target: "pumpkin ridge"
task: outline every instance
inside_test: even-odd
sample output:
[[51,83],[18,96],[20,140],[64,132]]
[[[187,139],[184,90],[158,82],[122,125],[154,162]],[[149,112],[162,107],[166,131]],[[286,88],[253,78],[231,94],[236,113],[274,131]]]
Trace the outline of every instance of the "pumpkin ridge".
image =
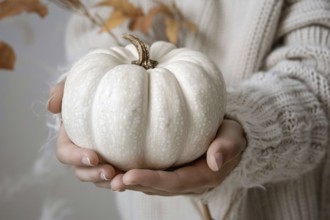
[[[109,59],[108,54],[100,53],[96,54],[97,58],[90,53],[85,56],[81,59],[76,62],[71,68],[70,73],[67,77],[64,93],[62,105],[62,112],[63,122],[66,128],[68,134],[74,143],[80,146],[91,149],[94,147],[90,139],[92,134],[91,135],[90,125],[83,125],[83,127],[80,127],[81,118],[85,118],[85,120],[89,120],[90,116],[88,107],[86,112],[80,110],[83,104],[80,99],[81,98],[80,94],[77,95],[84,85],[78,85],[74,83],[78,78],[81,81],[85,81],[86,74],[88,77],[93,76],[92,79],[88,79],[92,82],[99,79],[95,85],[97,85],[104,74],[95,74],[96,69],[108,70],[111,68],[107,63],[102,66],[96,66],[92,64],[97,60],[102,60],[105,64]],[[79,106],[67,102],[68,96],[70,97],[69,100],[73,98],[76,100],[71,100],[71,102],[80,102]],[[84,116],[72,115],[73,112],[76,112],[77,108]],[[88,86],[88,89],[84,89],[84,91],[88,91],[87,95],[91,94],[90,89],[94,87]],[[111,60],[114,62],[112,64],[114,68],[119,62]],[[74,124],[66,122],[74,120],[75,122]],[[78,138],[83,134],[85,136],[82,138]],[[93,90],[96,91],[96,86]]]
[[[213,125],[215,127],[214,122],[207,120],[213,117],[204,116],[202,117],[200,116],[201,110],[204,112],[210,112],[205,109],[209,107],[200,104],[202,103],[194,103],[195,99],[199,100],[203,100],[203,103],[209,103],[204,99],[208,97],[213,97],[219,95],[217,90],[213,90],[212,95],[208,95],[207,97],[203,95],[208,89],[205,84],[211,82],[210,77],[205,78],[206,73],[203,67],[197,64],[192,62],[187,65],[187,62],[183,61],[177,61],[166,67],[175,75],[177,79],[180,84],[184,94],[193,92],[194,96],[191,94],[189,94],[189,100],[187,100],[189,111],[196,114],[192,114],[191,123],[192,127],[190,131],[188,139],[191,145],[187,148],[185,148],[183,154],[185,162],[191,161],[201,155],[201,152],[207,150],[208,144],[205,140],[210,139],[210,133],[208,132],[215,130],[214,135],[218,129],[220,123],[219,116],[215,117],[218,119],[216,124],[217,128],[210,127],[209,125]],[[187,72],[192,71],[187,75],[184,76],[178,72],[183,71]],[[219,107],[217,104],[216,110],[218,113]],[[203,79],[204,84],[198,79]],[[211,92],[208,90],[207,94]],[[200,74],[195,76],[196,73]],[[195,84],[190,84],[193,82]]]
[[96,129],[93,129],[96,127],[94,117],[94,110],[95,112],[94,106],[96,100],[96,96],[100,87],[100,84],[105,77],[110,73],[113,68],[112,68],[105,72],[103,76],[98,80],[97,85],[93,94],[91,103],[92,103],[89,108],[89,112],[88,110],[89,115],[88,125],[90,128],[92,134],[91,135],[91,141],[93,144],[92,148],[96,150],[98,152],[100,152],[100,148],[97,143],[96,140]]
[[[121,169],[126,170],[139,167],[143,162],[140,158],[143,147],[142,146],[143,140],[141,130],[143,130],[142,124],[145,119],[145,115],[140,114],[145,111],[143,102],[146,102],[145,96],[145,88],[139,87],[138,86],[141,82],[144,82],[144,87],[148,85],[145,84],[145,75],[146,73],[142,67],[129,64],[117,66],[111,70],[111,72],[106,74],[104,79],[100,83],[96,104],[94,107],[96,112],[94,125],[98,132],[96,139],[99,139],[98,149],[100,149],[101,155],[108,159],[107,161]],[[114,126],[122,117],[127,118],[121,126]],[[132,100],[131,97],[134,96],[136,100],[141,100],[141,102],[132,102],[128,103],[125,101]],[[140,92],[135,94],[135,88],[141,88]],[[123,94],[120,98],[115,94]],[[134,111],[140,112],[136,115],[132,112]],[[133,83],[137,79],[140,83]],[[115,124],[108,124],[111,120]],[[122,160],[126,161],[125,163],[121,163]],[[134,88],[129,88],[131,84]],[[127,151],[127,155],[123,153]],[[123,82],[126,82],[124,86]]]
[[149,69],[145,72],[147,72],[147,84],[148,82],[147,89],[147,96],[146,100],[147,105],[145,111],[143,112],[146,112],[145,131],[143,143],[144,143],[142,161],[144,161],[143,167],[147,167],[150,165],[146,162],[147,160],[147,150],[148,152],[147,146],[150,146],[150,140],[149,136],[151,128],[151,124],[150,126],[151,120],[151,113],[150,115],[151,109],[151,97],[150,92],[151,88],[150,83],[150,72],[155,69]]
[[[209,70],[205,68],[205,65],[201,65],[201,62],[197,63],[189,60],[180,60],[181,62],[185,62],[191,64],[191,65],[195,65],[196,67],[204,69],[202,70],[204,71],[200,71],[203,73],[204,77],[208,79],[207,81],[211,82],[212,84],[212,88],[215,88],[217,91],[218,95],[223,93],[221,92],[219,86],[214,82],[219,81],[210,75],[212,74],[208,73],[210,72]],[[209,62],[206,66],[210,65],[213,63]]]
[[126,50],[119,47],[114,47],[116,48],[112,48],[105,50],[107,51],[103,53],[99,53],[99,55],[108,57],[106,58],[110,60],[111,60],[117,63],[118,64],[111,66],[113,67],[109,67],[107,71],[103,73],[102,77],[100,77],[96,83],[92,97],[91,104],[89,107],[87,115],[88,114],[89,115],[87,125],[92,134],[90,136],[91,140],[90,141],[93,145],[94,146],[90,146],[97,151],[99,153],[103,152],[102,151],[101,147],[97,144],[96,137],[96,133],[97,129],[94,128],[98,127],[95,125],[94,114],[95,109],[94,109],[96,97],[100,88],[101,83],[108,74],[112,74],[110,72],[115,68],[122,65],[126,65],[125,61],[128,59],[122,56],[120,58],[116,56],[119,54],[118,50]]
[[188,123],[184,126],[188,129],[184,132],[185,136],[184,141],[183,141],[180,153],[178,153],[178,156],[176,161],[170,166],[175,166],[180,165],[183,163],[181,162],[183,154],[186,148],[189,148],[189,146],[187,146],[188,138],[190,133],[191,123],[190,123],[192,119],[191,109],[189,107],[185,92],[184,93],[183,87],[182,87],[180,82],[177,78],[175,74],[170,70],[165,67],[164,68],[168,73],[172,75],[173,80],[175,80],[175,84],[177,85],[178,90],[176,90],[180,92],[180,95],[178,96],[181,96],[184,103],[183,105],[186,111],[185,110],[186,114],[184,122]]
[[[208,79],[206,80],[212,84],[211,88],[213,88],[215,89],[218,96],[219,97],[224,98],[224,105],[226,105],[226,97],[223,93],[220,85],[217,85],[216,82],[220,80],[216,78],[211,75],[210,72],[215,70],[212,70],[205,68],[208,67],[210,65],[214,66],[214,68],[218,68],[211,62],[207,61],[207,58],[205,61],[208,63],[201,62],[197,59],[193,61],[184,59],[179,59],[176,61],[181,63],[184,62],[197,67],[195,68],[202,68],[202,70],[204,70],[199,72],[203,73],[204,77]],[[187,57],[188,59],[191,57],[187,56],[182,56],[182,58],[186,58]],[[221,73],[218,77],[222,77]],[[220,118],[219,122],[221,120]],[[220,72],[219,69],[218,71]],[[221,85],[224,86],[226,85]],[[194,62],[195,61],[197,62]]]
[[[187,131],[184,130],[184,128],[189,127],[189,120],[187,117],[187,103],[179,84],[176,78],[168,69],[164,68],[160,68],[156,67],[158,68],[153,69],[149,76],[158,76],[152,80],[150,80],[151,84],[156,84],[151,82],[159,81],[164,82],[167,86],[162,87],[159,90],[159,86],[155,86],[161,94],[168,94],[163,96],[162,100],[165,107],[165,112],[167,108],[168,110],[167,114],[170,114],[173,120],[168,121],[172,126],[179,121],[174,121],[174,118],[180,119],[181,123],[179,126],[183,128],[179,130],[183,133],[179,135],[176,131],[174,136],[173,131],[165,128],[166,133],[161,136],[171,136],[169,140],[173,140],[173,137],[175,137],[175,142],[171,141],[164,146],[163,150],[166,152],[165,155],[172,155],[166,160],[168,164],[167,167],[171,166],[177,163],[182,163],[180,160],[183,149],[186,145],[187,140]],[[153,116],[153,114],[149,113],[149,117],[157,118],[157,126],[149,124],[149,129],[153,129],[157,130],[157,128],[160,125],[158,116],[159,114]],[[172,98],[171,93],[175,94],[175,97],[177,97],[178,103],[173,106],[171,105],[173,101],[173,96]],[[152,138],[150,134],[156,135],[156,137],[160,135],[153,130],[149,130],[148,138]],[[157,101],[155,101],[153,96],[152,100],[156,102],[149,105],[155,107],[154,112],[157,108]],[[172,89],[165,91],[165,90],[170,84]],[[171,111],[174,106],[176,111]],[[151,121],[155,121],[155,120],[151,118]],[[164,142],[160,142],[160,144],[164,144]],[[150,92],[155,92],[155,89]],[[156,141],[151,140],[152,143]],[[148,87],[152,89],[152,86]]]

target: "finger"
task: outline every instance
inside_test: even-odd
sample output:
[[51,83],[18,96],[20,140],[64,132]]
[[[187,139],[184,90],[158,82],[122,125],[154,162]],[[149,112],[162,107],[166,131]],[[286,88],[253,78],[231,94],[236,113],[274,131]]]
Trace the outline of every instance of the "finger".
[[84,149],[77,146],[73,144],[69,138],[66,133],[63,125],[61,125],[58,138],[57,143],[56,155],[58,160],[63,163],[68,165],[81,166],[95,166],[99,163],[99,159],[97,155],[94,151],[88,149]]
[[152,195],[165,196],[175,196],[176,194],[171,193],[163,191],[158,190],[153,188],[146,187],[138,185],[134,185],[136,186],[126,186],[126,189],[129,190],[134,191],[141,192],[148,195]]
[[207,185],[212,174],[212,178],[217,175],[212,171],[208,167],[206,163],[205,159],[202,160],[198,161],[196,165],[192,165],[183,167],[176,170],[172,172],[164,171],[159,171],[139,169],[131,170],[124,174],[123,180],[124,184],[130,187],[136,185],[140,185],[145,187],[149,187],[161,191],[178,194],[183,194],[199,188],[202,186],[204,187],[208,187]]
[[109,189],[111,189],[110,182],[108,181],[104,181],[100,182],[95,182],[94,185],[100,188]]
[[65,79],[58,83],[51,89],[50,93],[50,97],[48,101],[48,105],[47,107],[49,111],[55,114],[61,112],[62,101],[63,93],[64,89]]
[[138,186],[138,185],[146,187],[153,188],[164,191],[179,191],[180,189],[181,184],[179,184],[179,182],[177,174],[173,172],[159,171],[150,170],[144,169],[133,169],[135,170],[131,170],[124,174],[123,181],[124,184],[128,186]]
[[240,151],[240,147],[236,146],[234,142],[223,138],[217,137],[211,144],[207,152],[207,163],[210,169],[214,171],[219,171],[223,165],[232,160]]
[[115,175],[115,169],[111,166],[108,164],[102,164],[95,167],[75,167],[75,174],[78,179],[83,182],[95,182],[108,181],[108,184],[110,188],[110,181]]
[[240,154],[239,154],[229,162],[227,163],[222,167],[221,167],[220,171],[217,172],[221,173],[221,181],[238,165],[241,159],[242,155]]
[[224,120],[224,121],[220,128],[216,138],[211,144],[207,152],[207,162],[210,169],[214,171],[219,171],[222,166],[227,163],[234,159],[237,155],[241,153],[244,149],[246,145],[246,140],[243,133],[243,130],[239,123],[232,120]]
[[240,161],[240,155],[223,166],[219,172],[213,172],[208,166],[205,159],[201,159],[197,161],[193,165],[180,168],[172,172],[147,170],[132,170],[127,172],[123,177],[123,181],[126,185],[126,189],[129,189],[143,192],[147,194],[164,195],[164,196],[177,195],[196,194],[205,192],[207,189],[214,188],[222,182],[230,172]]
[[111,181],[110,184],[111,188],[113,191],[117,191],[119,192],[125,190],[125,186],[123,182],[123,175],[125,174],[120,174],[116,175]]
[[170,192],[164,191],[157,189],[143,186],[137,185],[133,186],[126,186],[126,189],[134,191],[136,191],[144,193],[148,195],[168,196],[186,195],[191,195],[200,194],[206,191],[207,189],[205,188],[197,190],[192,189],[189,191],[190,190],[179,192],[181,193]]

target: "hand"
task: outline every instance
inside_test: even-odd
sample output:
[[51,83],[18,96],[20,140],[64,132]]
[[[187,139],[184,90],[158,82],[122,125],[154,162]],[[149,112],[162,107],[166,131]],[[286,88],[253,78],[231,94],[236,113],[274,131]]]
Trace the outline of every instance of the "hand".
[[[99,186],[106,187],[110,187],[110,182],[114,176],[121,175],[122,177],[122,173],[109,164],[105,163],[94,151],[88,149],[84,149],[74,145],[67,135],[63,125],[61,125],[58,138],[57,143],[56,155],[59,161],[65,164],[73,167],[75,172],[76,177],[81,181],[86,182],[92,182]],[[65,81],[63,80],[57,84],[51,89],[50,96],[48,103],[48,110],[53,113],[56,114],[61,112],[61,107],[64,87]]]
[[56,153],[59,161],[65,164],[70,165],[74,168],[76,177],[80,180],[84,182],[94,182],[98,184],[102,183],[102,184],[106,183],[110,186],[109,182],[114,176],[119,174],[120,172],[110,165],[106,163],[92,150],[80,148],[72,143],[65,131],[64,126],[61,126],[59,133],[59,137],[57,141],[57,149]]
[[[63,126],[61,127],[58,140],[57,149],[57,156],[59,161],[74,167],[76,176],[80,180],[86,182],[93,182],[96,186],[104,188],[110,188],[115,191],[123,191],[127,189],[143,192],[147,194],[161,195],[165,196],[176,195],[201,193],[220,184],[230,172],[239,162],[241,157],[241,152],[246,148],[246,140],[241,125],[237,122],[233,120],[224,120],[219,130],[216,138],[211,144],[207,152],[206,157],[203,157],[189,164],[172,171],[158,171],[142,169],[134,169],[124,173],[117,170],[112,166],[103,162],[94,151],[80,148],[72,143],[68,137]],[[52,88],[51,97],[48,106],[49,112],[58,113],[61,111],[61,102],[63,94],[64,80]]]
[[205,157],[203,157],[192,163],[179,168],[173,171],[158,171],[142,169],[133,169],[120,176],[115,176],[110,184],[120,190],[128,189],[143,192],[147,194],[156,195],[168,196],[188,194],[199,194],[217,186],[222,182],[232,169],[236,167],[241,158],[241,153],[246,147],[246,141],[243,130],[240,124],[233,120],[224,120],[218,132],[217,136],[210,146]]

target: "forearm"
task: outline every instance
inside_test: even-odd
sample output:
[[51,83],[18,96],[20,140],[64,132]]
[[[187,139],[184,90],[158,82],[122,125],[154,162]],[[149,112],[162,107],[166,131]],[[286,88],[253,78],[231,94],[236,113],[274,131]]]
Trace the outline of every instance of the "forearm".
[[229,96],[227,112],[228,116],[237,119],[245,129],[248,141],[248,145],[238,167],[232,172],[231,176],[237,178],[246,186],[260,185],[267,182],[273,182],[295,177],[316,167],[324,158],[328,141],[330,106],[330,34],[329,27],[314,25],[310,25],[291,32],[282,38],[283,42],[281,46],[274,50],[267,60],[265,70],[256,74],[229,92]]

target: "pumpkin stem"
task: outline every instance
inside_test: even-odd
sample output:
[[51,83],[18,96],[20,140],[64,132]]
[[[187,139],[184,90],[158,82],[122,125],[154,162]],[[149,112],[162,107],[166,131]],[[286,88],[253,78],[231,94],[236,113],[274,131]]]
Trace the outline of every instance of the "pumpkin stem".
[[123,35],[123,39],[124,38],[128,40],[135,46],[137,50],[139,55],[139,59],[135,61],[132,61],[132,64],[135,64],[143,67],[146,69],[155,68],[158,63],[157,61],[153,60],[150,59],[149,49],[149,45],[148,45],[135,36],[130,34],[127,34],[127,33]]

